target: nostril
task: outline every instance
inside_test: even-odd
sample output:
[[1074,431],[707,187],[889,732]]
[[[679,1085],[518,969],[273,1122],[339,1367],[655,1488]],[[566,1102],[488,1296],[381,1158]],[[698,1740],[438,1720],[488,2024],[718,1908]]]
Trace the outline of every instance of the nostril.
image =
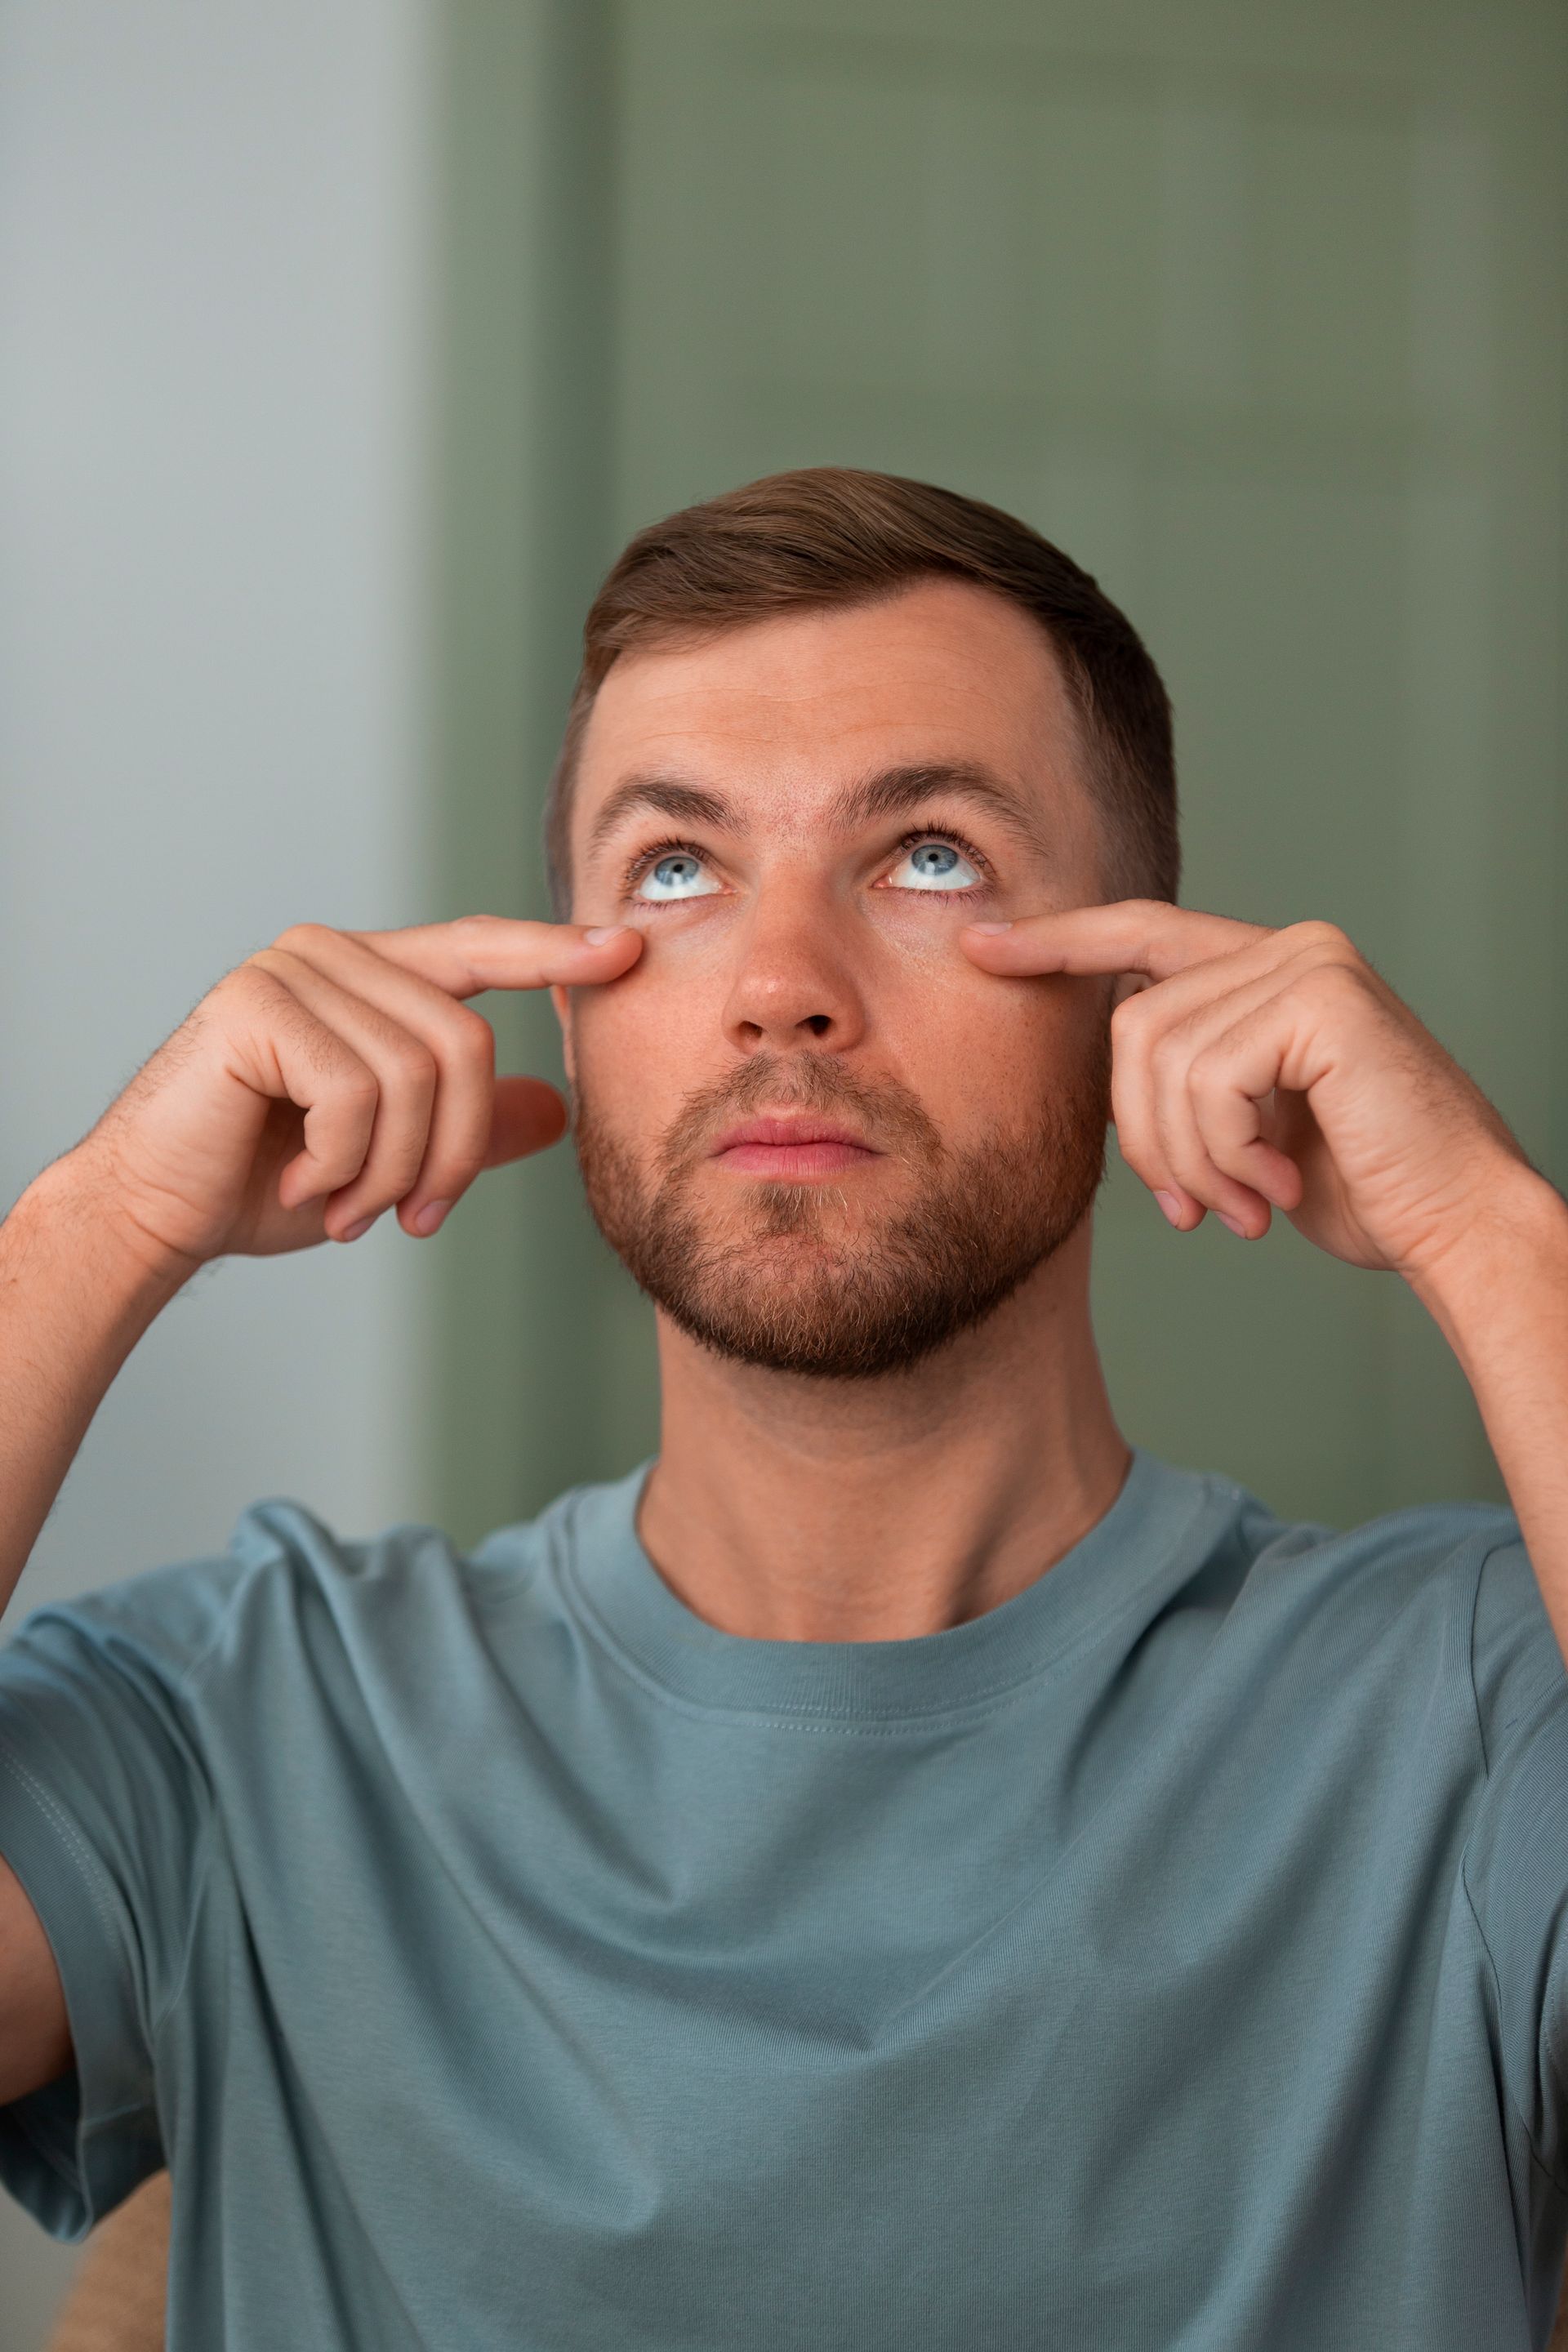
[[831,1027],[831,1017],[824,1014],[806,1017],[802,1025],[805,1026],[816,1035],[819,1037],[825,1035]]

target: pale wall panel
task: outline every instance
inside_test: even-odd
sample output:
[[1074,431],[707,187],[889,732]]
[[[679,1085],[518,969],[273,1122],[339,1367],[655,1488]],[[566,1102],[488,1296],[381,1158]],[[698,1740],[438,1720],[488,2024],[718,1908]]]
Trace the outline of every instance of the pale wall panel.
[[[417,0],[250,0],[203,9],[174,0],[16,0],[0,16],[0,1190],[5,1204],[87,1129],[132,1073],[221,973],[295,919],[386,925],[422,912],[423,577],[427,157],[425,14]],[[237,1514],[260,1495],[294,1493],[353,1534],[426,1508],[416,1244],[381,1228],[354,1248],[209,1269],[167,1312],[121,1374],[26,1569],[14,1610],[224,1545]],[[0,2199],[0,2348],[34,2352],[72,2258]]]

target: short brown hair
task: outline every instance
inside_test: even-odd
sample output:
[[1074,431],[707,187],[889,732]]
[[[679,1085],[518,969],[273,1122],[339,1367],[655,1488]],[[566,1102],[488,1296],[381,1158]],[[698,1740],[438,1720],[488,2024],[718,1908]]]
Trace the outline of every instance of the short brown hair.
[[1133,627],[1086,572],[1026,524],[988,504],[913,479],[834,467],[775,474],[685,509],[645,529],[631,541],[601,585],[584,625],[584,656],[546,806],[545,844],[552,899],[559,919],[571,905],[570,822],[580,742],[598,689],[618,655],[630,648],[711,635],[781,613],[878,602],[930,575],[956,577],[1005,596],[1040,623],[1058,658],[1087,754],[1088,781],[1104,825],[1109,896],[1175,899],[1181,874],[1171,707],[1158,671]]

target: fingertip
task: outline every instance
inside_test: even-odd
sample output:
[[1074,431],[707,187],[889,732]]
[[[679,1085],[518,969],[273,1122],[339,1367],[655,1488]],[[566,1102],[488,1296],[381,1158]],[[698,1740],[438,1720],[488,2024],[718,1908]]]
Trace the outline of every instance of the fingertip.
[[1062,959],[1053,947],[1042,942],[1028,921],[990,922],[969,925],[959,934],[959,944],[971,961],[994,976],[1030,979],[1059,971]]
[[1269,1205],[1289,1215],[1300,1208],[1305,1191],[1305,1182],[1300,1165],[1287,1153],[1261,1140],[1254,1148],[1255,1170],[1251,1186],[1266,1207]]
[[1009,922],[972,922],[959,932],[959,945],[971,957],[984,958],[1000,944],[1005,942],[1015,927]]
[[1209,1213],[1205,1203],[1173,1183],[1168,1188],[1153,1188],[1153,1196],[1172,1226],[1176,1232],[1188,1233],[1196,1231]]

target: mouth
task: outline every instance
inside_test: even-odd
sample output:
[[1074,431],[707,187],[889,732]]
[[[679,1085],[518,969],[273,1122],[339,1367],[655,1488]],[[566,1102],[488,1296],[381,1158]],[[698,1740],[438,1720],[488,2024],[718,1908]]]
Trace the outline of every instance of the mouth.
[[883,1155],[842,1123],[805,1117],[792,1118],[773,1117],[752,1119],[730,1129],[719,1139],[710,1156],[719,1165],[738,1173],[787,1180],[838,1175],[852,1168],[868,1165]]

